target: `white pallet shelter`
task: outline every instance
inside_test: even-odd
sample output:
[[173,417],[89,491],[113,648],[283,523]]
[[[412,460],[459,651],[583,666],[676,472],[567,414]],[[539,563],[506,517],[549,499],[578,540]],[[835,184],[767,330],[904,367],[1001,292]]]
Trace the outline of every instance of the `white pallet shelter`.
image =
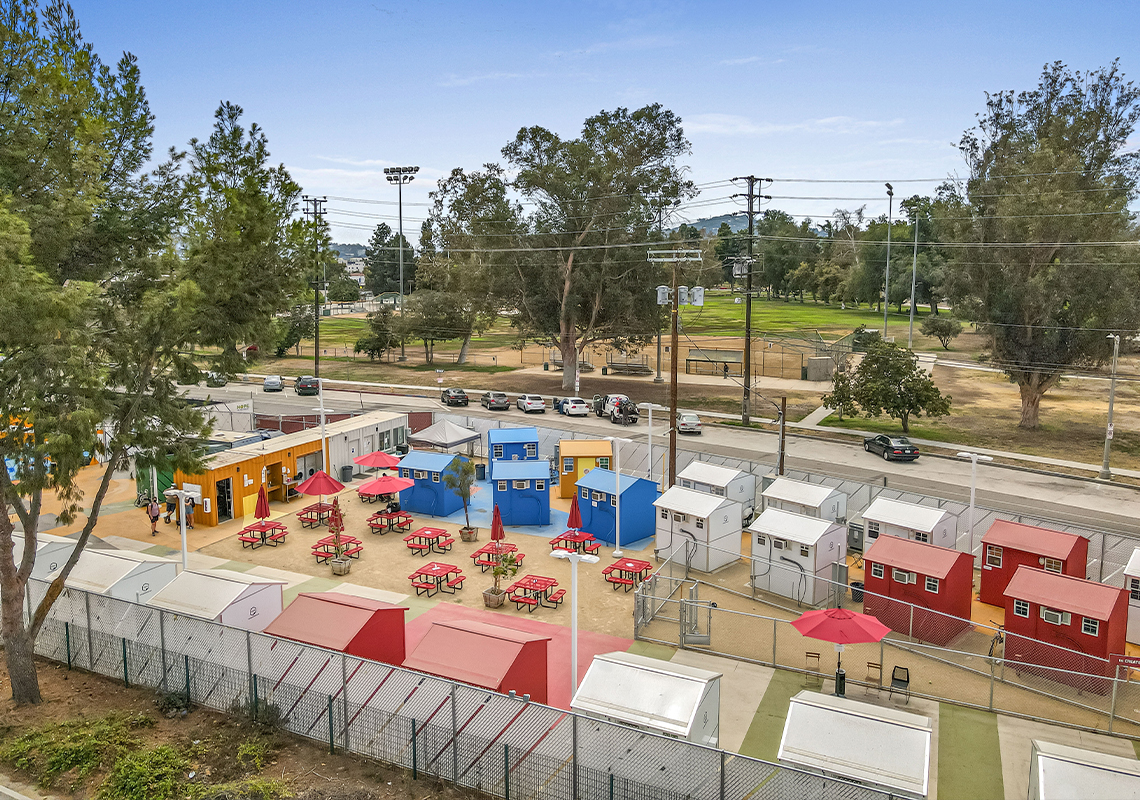
[[756,504],[756,478],[750,472],[694,460],[677,475],[676,486],[727,498],[741,504],[742,524],[753,515]]
[[720,684],[722,674],[710,671],[625,652],[615,652],[595,656],[571,703],[571,710],[716,748],[719,741]]
[[888,790],[898,797],[923,798],[928,794],[932,728],[931,721],[925,716],[804,690],[791,699],[778,753],[778,760],[798,767]]
[[752,536],[752,583],[755,588],[777,594],[810,605],[816,605],[828,599],[834,563],[845,561],[847,528],[836,522],[774,508],[767,508],[747,527]]
[[147,600],[148,605],[181,614],[197,617],[256,632],[262,631],[283,609],[283,581],[244,574],[227,570],[211,570],[195,571],[189,570],[184,572]]
[[945,510],[879,497],[874,500],[862,514],[865,530],[865,548],[880,535],[889,535],[953,549],[956,541],[957,517]]
[[[70,556],[76,545],[76,540],[45,533],[38,533],[36,538],[37,543],[35,561],[31,575],[35,579],[46,579],[50,573],[61,568]],[[24,536],[17,534],[13,534],[13,560],[18,569],[23,556]]]
[[674,485],[653,503],[657,508],[655,554],[662,558],[673,558],[687,562],[692,569],[710,572],[740,559],[742,522],[739,504],[729,499]]
[[[141,603],[175,579],[178,571],[178,562],[158,556],[125,550],[84,550],[66,581],[66,586],[133,602]],[[45,580],[54,580],[59,569],[48,572]],[[58,567],[62,570],[63,563],[59,562]]]
[[847,511],[847,495],[834,487],[789,479],[784,477],[778,477],[762,491],[762,504],[764,509],[773,508],[819,518],[831,521],[846,521]]
[[1126,757],[1110,755],[1075,747],[1033,740],[1029,781],[1028,800],[1084,800],[1088,798],[1101,798],[1115,800],[1140,800],[1140,761]]
[[1124,570],[1125,582],[1125,587],[1129,592],[1128,621],[1126,639],[1129,643],[1140,644],[1140,548],[1135,548]]

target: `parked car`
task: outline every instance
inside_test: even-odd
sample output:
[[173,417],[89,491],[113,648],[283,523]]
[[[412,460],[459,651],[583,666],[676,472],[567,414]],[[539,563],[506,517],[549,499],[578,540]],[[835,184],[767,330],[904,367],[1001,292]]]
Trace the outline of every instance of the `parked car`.
[[207,387],[224,387],[227,383],[227,379],[224,374],[214,371],[210,371],[206,373],[205,383]]
[[441,402],[448,406],[468,406],[469,400],[463,389],[452,387],[444,390],[441,394]]
[[614,402],[610,411],[609,416],[611,423],[624,425],[635,424],[638,422],[640,413],[636,405],[630,400],[623,396]]
[[615,406],[622,400],[628,401],[629,399],[625,394],[608,394],[606,395],[594,395],[592,404],[595,414],[599,417],[610,416]]
[[700,435],[702,432],[702,423],[699,417],[696,413],[688,412],[683,412],[678,415],[677,422],[677,433],[690,433]]
[[906,437],[898,436],[891,437],[884,435],[878,435],[864,439],[864,449],[868,452],[880,453],[885,460],[898,460],[913,461],[919,457],[919,450]]
[[318,379],[312,376],[300,376],[295,379],[294,386],[295,393],[300,396],[309,395],[317,395],[320,391],[320,387]]
[[587,416],[590,410],[590,405],[583,399],[579,397],[560,398],[556,404],[556,411],[560,414],[571,416]]
[[545,413],[546,408],[544,399],[540,396],[535,394],[525,394],[519,396],[517,403],[517,407],[525,413],[537,412],[540,413]]
[[263,384],[263,392],[279,392],[283,391],[283,381],[281,375],[270,375],[265,377]]
[[511,406],[508,396],[502,392],[496,392],[492,391],[483,393],[480,398],[480,404],[489,410],[509,410]]

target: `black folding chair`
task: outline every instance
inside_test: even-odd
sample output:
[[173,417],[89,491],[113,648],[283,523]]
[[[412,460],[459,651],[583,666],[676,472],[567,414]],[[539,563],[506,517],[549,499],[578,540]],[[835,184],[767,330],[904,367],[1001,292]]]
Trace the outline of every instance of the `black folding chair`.
[[898,690],[905,695],[907,704],[909,703],[910,696],[909,685],[909,671],[907,667],[895,666],[892,672],[889,699],[893,696],[894,691]]

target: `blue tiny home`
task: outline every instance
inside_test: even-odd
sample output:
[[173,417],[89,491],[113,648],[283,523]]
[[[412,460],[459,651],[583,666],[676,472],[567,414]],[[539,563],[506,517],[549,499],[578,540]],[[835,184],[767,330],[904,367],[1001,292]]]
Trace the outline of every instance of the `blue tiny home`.
[[491,466],[491,476],[493,501],[499,508],[503,524],[514,526],[544,526],[550,523],[550,464],[546,459],[525,461],[492,461]]
[[444,482],[443,474],[455,460],[466,460],[455,454],[412,451],[402,459],[399,465],[399,476],[414,480],[414,486],[399,492],[401,508],[404,512],[442,517],[463,509],[463,501],[459,494],[448,488]]
[[491,460],[521,461],[526,460],[536,460],[538,456],[539,437],[536,427],[518,427],[516,428],[501,428],[488,430],[487,435],[488,446],[487,452]]
[[[577,481],[578,503],[584,530],[603,542],[616,543],[616,525],[617,497],[615,493],[615,473],[611,470],[595,467]],[[656,516],[653,504],[659,497],[656,483],[622,473],[620,485],[621,497],[621,533],[623,542],[630,543],[654,536]]]

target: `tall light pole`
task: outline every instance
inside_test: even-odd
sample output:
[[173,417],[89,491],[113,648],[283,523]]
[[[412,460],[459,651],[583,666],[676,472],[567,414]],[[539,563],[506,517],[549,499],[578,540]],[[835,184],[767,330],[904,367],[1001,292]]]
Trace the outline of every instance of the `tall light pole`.
[[887,329],[889,305],[889,284],[890,262],[891,236],[891,230],[893,219],[893,188],[890,183],[886,183],[889,206],[888,215],[887,245],[884,289],[883,298],[884,317],[883,332],[883,339],[886,340],[887,336]]
[[970,452],[958,452],[957,457],[970,459],[972,465],[971,472],[970,497],[969,510],[969,552],[973,559],[974,539],[975,515],[975,501],[977,474],[977,465],[979,461],[986,462],[994,461],[992,457]]
[[621,549],[621,537],[620,526],[621,522],[620,449],[621,443],[630,443],[631,440],[618,437],[604,437],[612,443],[614,462],[615,484],[615,549],[612,557],[619,558],[623,556]]
[[576,692],[578,684],[577,675],[577,656],[578,634],[577,630],[578,606],[578,562],[599,563],[599,558],[593,555],[563,550],[556,550],[551,553],[552,557],[568,560],[571,562],[571,590],[570,594],[571,620],[571,699]]
[[912,281],[910,297],[910,309],[908,339],[908,349],[913,350],[913,334],[915,310],[916,279],[917,273],[918,222],[917,209],[914,215],[914,246],[912,266]]
[[179,505],[179,524],[181,540],[181,559],[183,572],[188,569],[188,556],[186,514],[186,499],[195,497],[199,502],[201,498],[199,493],[180,489],[170,488],[164,492],[165,498],[177,498]]
[[1113,437],[1113,417],[1115,388],[1117,372],[1117,365],[1120,341],[1120,334],[1110,334],[1105,338],[1113,340],[1113,353],[1107,423],[1102,467],[1098,477],[1104,480],[1111,480],[1110,461],[1111,442]]
[[637,408],[648,411],[648,430],[647,434],[648,452],[648,464],[647,473],[650,481],[655,482],[654,473],[653,446],[653,410],[668,410],[664,407],[653,403],[639,403]]
[[[392,167],[384,168],[386,179],[398,186],[399,251],[399,292],[400,314],[402,318],[404,311],[404,271],[403,262],[404,240],[402,221],[402,186],[413,181],[415,175],[419,170],[419,166],[408,166],[406,167]],[[399,361],[403,362],[407,360],[405,352],[405,341],[401,336],[401,349]]]

